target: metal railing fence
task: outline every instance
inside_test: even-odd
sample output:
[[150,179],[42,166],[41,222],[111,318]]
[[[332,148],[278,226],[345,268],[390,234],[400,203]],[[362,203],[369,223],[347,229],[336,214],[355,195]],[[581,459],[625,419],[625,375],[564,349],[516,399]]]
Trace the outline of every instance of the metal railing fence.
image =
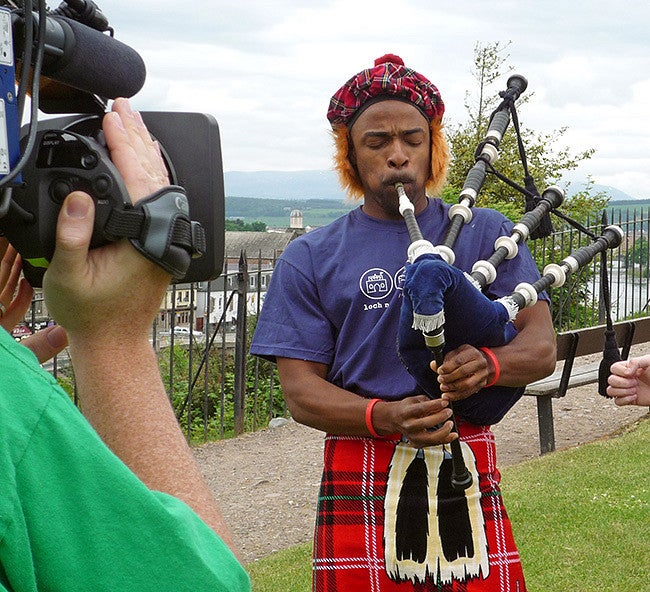
[[[248,354],[250,342],[275,260],[263,259],[261,253],[250,258],[242,251],[237,262],[226,259],[222,276],[213,282],[171,288],[171,309],[163,311],[152,328],[152,342],[159,356],[161,372],[178,419],[189,440],[196,443],[229,437],[266,427],[271,419],[288,416],[275,365]],[[627,237],[619,247],[608,252],[605,267],[599,256],[574,276],[570,276],[564,286],[550,289],[554,324],[558,331],[599,325],[605,322],[605,310],[601,297],[600,275],[605,271],[611,296],[613,321],[648,315],[650,275],[650,244],[648,233],[650,210],[633,210],[628,212],[614,211],[611,223],[621,226]],[[577,248],[593,240],[573,227],[557,226],[551,237],[530,242],[529,247],[541,270],[549,263],[557,263]],[[74,388],[68,364],[55,364],[51,369],[70,390]],[[602,224],[600,220],[584,224],[590,230],[599,236]],[[180,300],[184,306],[177,306],[178,291],[189,290]],[[177,318],[186,326],[181,333],[175,329]]]
[[[564,286],[550,289],[551,307],[554,324],[557,331],[582,328],[603,324],[606,320],[605,301],[602,296],[602,279],[606,280],[611,302],[611,315],[614,322],[648,314],[650,277],[648,231],[650,216],[650,209],[640,210],[613,210],[606,212],[596,221],[587,220],[584,226],[596,236],[600,235],[604,226],[614,224],[621,227],[625,237],[620,246],[606,252],[605,257],[597,256],[586,266],[568,278]],[[575,250],[592,242],[592,237],[566,224],[561,224],[550,237],[529,242],[529,247],[541,271],[548,263],[558,263]]]

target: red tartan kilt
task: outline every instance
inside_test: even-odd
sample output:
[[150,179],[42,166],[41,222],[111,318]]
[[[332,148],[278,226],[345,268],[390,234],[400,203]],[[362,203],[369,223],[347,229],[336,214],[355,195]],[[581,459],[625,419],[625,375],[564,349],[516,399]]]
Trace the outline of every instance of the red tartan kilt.
[[326,436],[324,455],[324,469],[320,491],[314,540],[313,587],[314,592],[386,592],[390,591],[447,592],[526,592],[521,565],[499,489],[500,475],[496,467],[496,452],[493,434],[488,426],[476,426],[464,423],[459,425],[462,441],[467,443],[476,458],[480,495],[480,507],[482,511],[489,558],[489,576],[485,579],[479,576],[463,582],[455,579],[449,584],[441,584],[428,576],[421,582],[395,582],[388,577],[384,557],[384,505],[389,466],[398,441],[358,437]]

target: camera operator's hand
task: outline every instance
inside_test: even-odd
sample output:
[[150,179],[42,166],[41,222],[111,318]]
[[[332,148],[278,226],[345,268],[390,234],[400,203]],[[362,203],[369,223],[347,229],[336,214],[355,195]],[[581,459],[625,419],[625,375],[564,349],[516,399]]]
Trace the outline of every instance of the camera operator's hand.
[[[0,238],[0,325],[9,332],[23,319],[29,308],[33,297],[33,289],[25,279],[20,279],[22,264],[20,256],[5,238]],[[39,331],[23,339],[21,343],[33,351],[40,363],[44,362],[52,358],[63,350],[67,344],[67,337],[63,328],[58,326],[52,326]]]
[[[59,216],[55,252],[43,282],[46,304],[54,319],[66,329],[70,342],[70,350],[82,412],[102,439],[149,488],[170,494],[185,502],[228,544],[233,547],[230,533],[179,426],[162,382],[155,353],[149,342],[152,324],[171,278],[166,272],[143,256],[125,239],[91,250],[89,246],[94,222],[94,203],[86,193],[73,192],[65,200]],[[126,99],[118,99],[104,119],[103,128],[111,158],[122,176],[133,203],[170,184],[159,147],[151,138],[138,113],[133,113]]]
[[[47,308],[60,325],[65,327],[71,340],[79,337],[121,341],[130,337],[140,338],[148,334],[170,279],[166,272],[137,253],[126,239],[89,251],[88,247],[93,228],[94,204],[88,195],[75,191],[64,202],[58,224],[56,249],[43,283]],[[112,112],[105,115],[103,127],[111,158],[122,176],[133,203],[169,184],[166,170],[157,144],[152,140],[138,113],[133,112],[125,99],[116,99]]]

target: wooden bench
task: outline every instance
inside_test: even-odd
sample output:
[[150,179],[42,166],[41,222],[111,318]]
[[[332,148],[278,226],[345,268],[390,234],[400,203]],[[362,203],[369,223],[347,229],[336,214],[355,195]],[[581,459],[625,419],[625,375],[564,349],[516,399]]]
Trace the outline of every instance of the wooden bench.
[[[557,337],[557,351],[558,369],[551,375],[527,386],[524,394],[537,397],[538,422],[541,454],[552,451],[555,447],[552,400],[563,397],[569,388],[597,383],[601,355],[596,362],[589,360],[583,363],[576,363],[577,359],[594,354],[602,354],[604,345],[605,324],[593,327],[559,333]],[[650,316],[614,324],[618,344],[623,360],[628,357],[631,346],[650,341]]]

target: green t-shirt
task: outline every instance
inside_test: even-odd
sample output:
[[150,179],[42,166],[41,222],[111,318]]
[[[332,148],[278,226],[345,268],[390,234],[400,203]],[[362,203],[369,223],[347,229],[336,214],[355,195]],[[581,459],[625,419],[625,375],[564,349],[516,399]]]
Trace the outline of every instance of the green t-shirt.
[[172,496],[150,490],[108,449],[51,376],[40,368],[33,354],[0,328],[0,590],[23,592],[40,590],[73,592],[104,591],[249,591],[250,583],[247,574],[223,541],[185,504]]

